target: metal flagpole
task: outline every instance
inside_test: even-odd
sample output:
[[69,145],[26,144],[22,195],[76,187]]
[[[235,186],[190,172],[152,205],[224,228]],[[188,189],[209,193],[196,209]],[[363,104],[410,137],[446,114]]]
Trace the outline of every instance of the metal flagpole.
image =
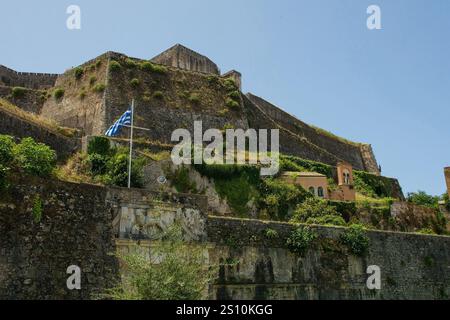
[[132,156],[133,140],[133,136],[134,108],[134,99],[132,99],[131,110],[131,117],[130,136],[130,148],[129,159],[128,178],[128,188],[131,188],[131,178],[132,160]]

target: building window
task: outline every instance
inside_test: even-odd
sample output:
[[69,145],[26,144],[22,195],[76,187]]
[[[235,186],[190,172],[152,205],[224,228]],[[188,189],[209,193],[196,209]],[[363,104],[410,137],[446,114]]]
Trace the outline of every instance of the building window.
[[314,187],[310,186],[312,187],[309,187],[309,192],[314,195],[315,195],[315,191]]
[[317,191],[318,195],[318,197],[319,197],[323,198],[324,196],[324,191],[322,187],[318,187]]
[[349,185],[350,183],[350,174],[348,170],[347,169],[343,171],[343,174],[344,184]]

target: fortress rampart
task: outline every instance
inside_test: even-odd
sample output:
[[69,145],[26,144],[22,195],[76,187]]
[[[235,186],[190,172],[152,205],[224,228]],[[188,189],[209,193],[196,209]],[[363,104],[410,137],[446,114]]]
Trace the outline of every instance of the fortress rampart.
[[[317,159],[316,161],[320,161],[331,165],[335,165],[337,161],[342,160],[346,161],[352,164],[355,169],[368,171],[375,174],[379,174],[378,166],[371,147],[372,146],[359,143],[352,142],[332,136],[303,122],[272,104],[265,100],[248,92],[247,98],[264,113],[284,128],[301,138],[305,139],[313,145],[330,154],[329,159],[321,160]],[[254,121],[258,122],[261,117],[255,117]],[[315,160],[308,156],[307,159]]]
[[56,80],[59,74],[40,73],[36,73],[18,72],[2,65],[0,65],[0,85],[11,86],[23,87],[33,89],[45,89],[54,86]]
[[[19,73],[0,65],[0,75],[4,79],[0,83],[7,86],[19,85],[36,88],[52,86],[64,89],[64,96],[60,99],[49,98],[41,105],[26,103],[22,106],[30,111],[39,110],[42,116],[55,120],[61,125],[81,129],[85,135],[101,135],[123,113],[133,98],[137,101],[137,125],[153,129],[144,133],[137,131],[136,135],[166,143],[170,142],[171,132],[177,128],[191,128],[194,120],[202,120],[205,128],[222,128],[230,125],[236,128],[253,128],[258,129],[279,128],[281,151],[287,154],[336,166],[337,161],[347,161],[356,169],[379,175],[380,171],[372,149],[370,145],[352,142],[335,136],[321,129],[310,126],[265,100],[252,94],[242,95],[240,107],[231,109],[227,106],[229,93],[220,82],[214,83],[212,75],[220,76],[220,71],[216,64],[206,57],[180,45],[176,45],[151,59],[155,63],[167,65],[167,71],[163,74],[143,70],[138,64],[144,60],[131,58],[119,53],[109,51],[81,65],[85,72],[80,79],[75,79],[73,68],[60,75]],[[241,73],[232,70],[221,77],[231,76],[240,88],[241,82]],[[111,59],[121,62],[121,68],[113,72],[109,68]],[[138,79],[140,85],[136,88],[130,85],[133,79]],[[93,89],[100,84],[104,90],[97,91]],[[128,64],[130,60],[135,62],[135,66],[130,68]]]

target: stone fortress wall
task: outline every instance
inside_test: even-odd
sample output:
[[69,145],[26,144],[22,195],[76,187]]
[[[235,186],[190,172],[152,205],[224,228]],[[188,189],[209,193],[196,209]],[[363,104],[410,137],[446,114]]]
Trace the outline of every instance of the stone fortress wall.
[[362,144],[345,142],[320,132],[314,128],[267,101],[248,92],[247,98],[271,118],[285,128],[299,136],[303,137],[316,146],[323,149],[336,157],[336,160],[333,160],[334,163],[324,162],[331,165],[335,165],[337,161],[342,160],[346,161],[352,164],[355,169],[368,171],[372,173],[379,174],[378,166],[370,146]]
[[77,150],[81,149],[81,139],[77,136],[69,137],[57,132],[54,130],[50,130],[37,123],[23,119],[10,112],[0,108],[0,134],[11,135],[18,139],[29,137],[31,137],[38,142],[46,144],[55,150],[59,161],[64,161],[69,157]]
[[[234,112],[225,116],[218,114],[219,109],[224,107],[225,101],[219,102],[223,93],[215,92],[211,104],[218,105],[199,109],[186,107],[186,102],[181,101],[178,96],[180,93],[175,90],[180,80],[178,76],[185,77],[178,70],[189,70],[188,83],[199,82],[209,74],[220,76],[220,71],[216,64],[206,57],[178,44],[153,58],[152,62],[169,65],[169,81],[156,77],[144,80],[146,89],[150,88],[150,94],[162,86],[165,94],[172,95],[166,100],[158,101],[154,99],[149,102],[140,101],[139,112],[144,112],[142,119],[136,118],[140,126],[153,128],[153,132],[147,132],[148,138],[168,143],[174,128],[191,127],[194,120],[203,120],[205,127],[223,128],[224,125],[230,124],[237,128],[280,128],[282,132],[280,138],[281,152],[332,165],[342,160],[351,163],[355,169],[362,170],[379,175],[378,165],[370,145],[350,142],[332,136],[303,122],[263,99],[251,94],[241,96],[247,112]],[[137,77],[137,73],[121,76],[109,71],[109,60],[127,56],[113,52],[108,52],[81,65],[86,68],[100,60],[104,63],[96,72],[97,83],[102,83],[106,86],[103,94],[88,94],[86,98],[80,99],[79,95],[83,88],[90,88],[88,76],[74,83],[71,69],[61,75],[41,75],[48,80],[29,84],[35,87],[44,87],[52,85],[66,89],[61,102],[51,98],[46,100],[43,106],[38,106],[42,116],[55,120],[62,125],[81,129],[85,135],[100,135],[124,112],[135,93],[129,86],[132,77]],[[240,88],[241,82],[241,73],[232,70],[221,77],[232,77]],[[8,68],[0,68],[0,73],[11,74],[18,74]],[[191,92],[204,92],[204,84],[202,88],[191,88]],[[208,112],[216,107],[215,113]],[[140,92],[139,98],[146,92]],[[28,103],[22,105],[29,108]],[[142,60],[131,58],[137,61]],[[174,104],[169,108],[170,103]]]
[[59,74],[40,73],[36,73],[18,72],[2,65],[0,65],[0,85],[8,86],[13,87],[23,87],[33,89],[44,89],[48,88],[53,87]]
[[[450,237],[422,235],[405,233],[369,231],[370,247],[365,257],[351,255],[346,248],[339,244],[339,237],[345,228],[312,226],[320,238],[302,257],[291,253],[286,246],[286,239],[296,226],[287,223],[209,216],[205,213],[206,201],[199,195],[176,194],[103,187],[34,178],[16,177],[11,191],[0,197],[0,299],[93,299],[120,278],[120,270],[113,254],[118,251],[123,253],[138,244],[151,253],[151,247],[166,229],[176,221],[180,222],[187,240],[199,241],[205,244],[205,254],[210,264],[215,265],[229,261],[237,261],[234,265],[221,267],[209,292],[211,298],[220,299],[448,299],[450,295]],[[71,264],[81,267],[81,290],[69,290],[66,285],[67,269]],[[369,290],[366,286],[368,265],[380,266],[381,272],[381,290]],[[36,222],[32,209],[37,198],[42,200],[42,218]],[[276,231],[277,236],[269,238],[265,236],[268,228]]]

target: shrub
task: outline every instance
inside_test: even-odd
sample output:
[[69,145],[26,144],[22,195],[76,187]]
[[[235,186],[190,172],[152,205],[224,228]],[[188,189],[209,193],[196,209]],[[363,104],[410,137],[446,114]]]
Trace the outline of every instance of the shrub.
[[128,58],[125,61],[125,65],[129,68],[135,68],[139,65],[138,64],[135,60]]
[[231,98],[227,98],[226,102],[226,106],[231,109],[238,109],[240,106],[240,104],[232,99]]
[[108,156],[103,155],[95,153],[91,154],[89,154],[87,159],[90,165],[90,170],[91,174],[95,176],[98,175],[102,175],[107,173],[107,170]]
[[61,88],[56,88],[53,93],[54,98],[56,99],[60,99],[64,96],[65,90]]
[[142,70],[152,72],[153,70],[153,64],[151,62],[145,61],[143,62],[141,62],[140,65],[139,65]]
[[229,97],[235,101],[239,101],[240,99],[240,94],[238,90],[233,90],[235,91],[231,91],[228,95]]
[[110,154],[111,149],[109,140],[107,138],[99,136],[95,136],[97,137],[94,137],[89,141],[87,151],[89,155],[94,154],[104,155],[105,156]]
[[323,215],[325,216],[307,218],[306,223],[308,224],[327,225],[338,226],[345,226],[346,224],[345,220],[340,216],[334,215]]
[[13,98],[20,98],[24,96],[25,94],[27,89],[22,87],[13,87],[13,88],[11,93]]
[[74,75],[77,80],[81,79],[81,77],[82,77],[84,73],[84,69],[81,67],[76,67],[74,70]]
[[113,71],[118,71],[122,68],[121,64],[117,61],[114,60],[110,62],[110,70]]
[[161,74],[165,74],[167,72],[167,68],[165,66],[161,65],[153,65],[153,72],[156,73]]
[[[128,176],[129,156],[126,151],[119,151],[108,160],[107,166],[106,183],[121,187],[128,187]],[[135,188],[141,188],[143,185],[143,174],[142,170],[144,163],[142,158],[132,159],[131,182],[131,186]]]
[[303,256],[307,250],[313,242],[317,237],[317,233],[305,225],[304,227],[300,227],[296,229],[292,232],[288,238],[286,243],[290,251],[296,254]]
[[286,220],[290,209],[295,207],[299,203],[303,202],[306,198],[311,196],[300,186],[285,183],[275,179],[265,179],[259,184],[258,188],[261,195],[260,208],[266,208],[272,219]]
[[237,86],[235,82],[232,78],[228,78],[224,80],[224,83],[223,81],[225,87],[227,91],[233,91],[237,89]]
[[33,202],[32,211],[33,217],[35,222],[38,223],[41,221],[43,209],[43,204],[41,199],[39,195],[36,195],[34,198]]
[[22,141],[14,147],[14,154],[17,161],[20,167],[24,169],[27,173],[43,177],[50,175],[55,167],[56,163],[56,154],[51,148],[44,144],[40,143],[36,143],[31,137],[20,140]]
[[98,84],[97,84],[93,87],[93,91],[99,93],[103,92],[104,91],[106,87],[105,84],[101,83]]
[[153,243],[150,256],[143,253],[147,250],[136,246],[128,255],[118,255],[125,271],[122,278],[115,287],[106,291],[106,298],[117,300],[197,300],[206,298],[207,288],[218,273],[218,268],[208,264],[204,257],[205,245],[200,244],[188,246],[184,243],[180,228],[176,226],[171,228],[163,241]]
[[12,162],[13,158],[14,158],[13,149],[15,145],[14,139],[10,136],[6,135],[0,135],[0,164],[7,165]]
[[140,83],[139,79],[135,78],[133,78],[130,82],[130,84],[132,87],[137,88],[140,84]]
[[312,197],[308,197],[303,203],[299,204],[293,214],[291,221],[294,222],[305,222],[311,218],[317,218],[325,216],[338,216],[338,214],[335,207],[329,205],[327,201]]
[[163,99],[164,96],[162,92],[160,91],[155,91],[152,96],[154,96],[152,97],[159,100]]
[[439,196],[435,196],[429,195],[425,192],[423,191],[418,191],[417,193],[413,192],[412,193],[408,193],[407,197],[407,201],[414,204],[428,207],[436,209],[440,206],[438,205],[440,198]]
[[265,237],[268,239],[275,239],[279,237],[277,236],[279,236],[277,231],[273,229],[269,228],[268,227],[265,231]]
[[148,61],[144,61],[146,62],[141,62],[140,67],[142,70],[154,73],[163,74],[164,74],[167,72],[167,68],[164,66],[160,65],[156,65]]
[[343,244],[347,246],[351,253],[358,255],[364,255],[369,247],[370,241],[366,233],[364,226],[357,224],[352,224],[343,234],[342,232],[340,239]]

